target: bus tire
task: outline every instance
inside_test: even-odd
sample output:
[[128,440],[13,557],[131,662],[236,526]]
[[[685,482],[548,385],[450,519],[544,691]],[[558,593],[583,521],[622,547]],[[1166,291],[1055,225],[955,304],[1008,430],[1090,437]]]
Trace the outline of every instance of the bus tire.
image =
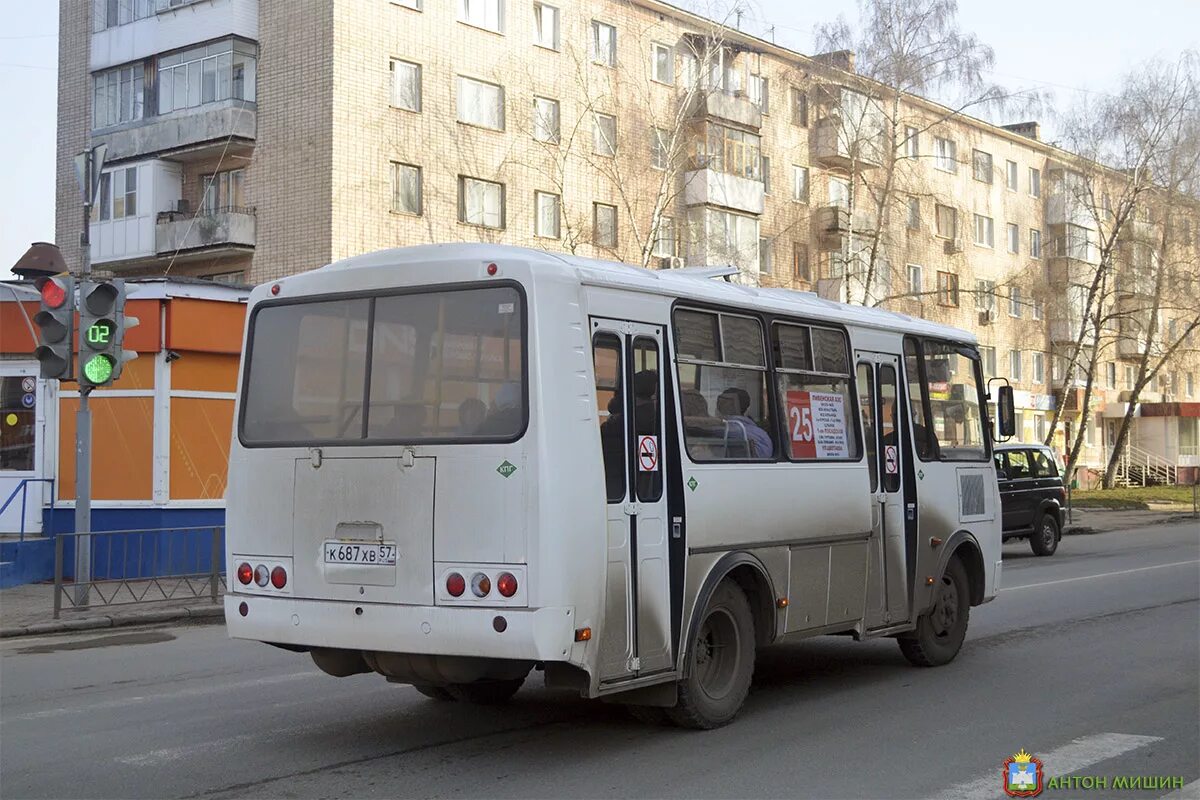
[[413,684],[413,687],[421,694],[427,697],[435,700],[451,702],[455,699],[445,687],[423,684]]
[[1029,540],[1033,554],[1039,556],[1051,556],[1056,552],[1060,538],[1059,526],[1054,514],[1049,512],[1043,512],[1034,533],[1030,535]]
[[687,677],[678,682],[678,703],[666,711],[669,718],[679,726],[696,729],[712,729],[729,723],[738,713],[749,691],[753,676],[755,657],[755,624],[750,605],[743,591],[734,581],[726,579],[714,590],[687,655]]
[[515,679],[493,680],[485,680],[461,684],[450,684],[445,688],[452,698],[460,701],[483,705],[496,705],[504,703],[511,699],[524,683],[525,677]]
[[918,619],[916,629],[900,636],[897,640],[902,653],[912,665],[925,667],[938,666],[948,663],[955,658],[964,641],[969,620],[970,598],[970,586],[966,571],[960,559],[956,555],[949,562],[935,589],[933,607]]

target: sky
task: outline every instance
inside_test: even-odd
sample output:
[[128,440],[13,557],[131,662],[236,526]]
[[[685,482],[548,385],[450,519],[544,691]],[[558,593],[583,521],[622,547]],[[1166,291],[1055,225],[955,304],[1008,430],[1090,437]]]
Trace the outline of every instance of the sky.
[[[992,80],[1014,90],[1035,87],[1051,95],[1050,109],[1040,114],[1044,138],[1054,138],[1053,107],[1064,108],[1089,93],[1113,91],[1123,75],[1148,58],[1160,57],[1173,61],[1184,49],[1200,49],[1200,0],[959,0],[959,21],[963,30],[974,32],[995,50],[996,60]],[[0,274],[4,274],[33,241],[54,241],[55,141],[58,0],[0,0],[0,18],[8,23],[0,32],[0,108],[8,109],[8,117],[0,128],[0,147],[3,182],[10,189],[0,194]],[[857,9],[856,0],[741,0],[747,9],[740,28],[804,53],[813,53],[813,25],[844,15],[853,22]],[[524,0],[508,0],[511,6]]]

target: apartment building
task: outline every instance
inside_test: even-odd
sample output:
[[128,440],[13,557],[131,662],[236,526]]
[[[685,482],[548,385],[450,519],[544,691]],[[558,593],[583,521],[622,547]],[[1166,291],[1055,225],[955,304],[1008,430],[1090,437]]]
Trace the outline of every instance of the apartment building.
[[[108,143],[108,165],[91,228],[93,266],[119,274],[172,274],[258,283],[373,249],[435,241],[495,241],[667,268],[684,264],[735,263],[747,284],[812,290],[834,299],[866,302],[972,329],[980,337],[987,374],[1007,377],[1016,385],[1023,440],[1042,439],[1060,402],[1068,435],[1084,401],[1064,355],[1078,336],[1089,268],[1097,264],[1103,223],[1076,190],[1098,168],[1040,140],[1036,122],[996,127],[911,95],[900,98],[899,139],[885,137],[881,90],[854,73],[852,52],[806,56],[653,0],[62,0],[57,240],[76,259],[81,210],[70,159],[90,143]],[[1199,463],[1197,361],[1189,351],[1142,400],[1164,404],[1163,457]],[[1101,464],[1127,399],[1139,337],[1133,333],[1105,346],[1084,461]],[[1114,290],[1114,302],[1141,302],[1151,288],[1132,278]],[[1155,223],[1143,219],[1137,232],[1153,240]],[[888,174],[886,201],[874,202]]]

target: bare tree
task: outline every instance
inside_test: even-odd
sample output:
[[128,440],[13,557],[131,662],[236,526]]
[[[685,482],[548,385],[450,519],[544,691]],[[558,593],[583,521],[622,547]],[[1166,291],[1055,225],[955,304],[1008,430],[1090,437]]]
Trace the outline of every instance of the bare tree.
[[[956,0],[859,0],[859,26],[853,29],[844,18],[816,28],[818,46],[831,52],[816,58],[847,66],[852,52],[855,72],[865,81],[831,71],[817,77],[819,119],[816,130],[818,152],[832,153],[847,175],[845,234],[837,259],[846,284],[843,300],[869,306],[912,294],[889,289],[889,264],[899,262],[904,238],[895,234],[896,221],[905,219],[910,197],[938,199],[925,185],[919,165],[933,154],[920,152],[915,145],[928,131],[969,110],[1012,108],[1016,100],[1037,101],[1028,91],[1014,95],[984,77],[995,60],[991,48],[958,26]],[[945,96],[951,104],[933,115],[925,108],[919,115],[904,95]]]
[[[1051,244],[1052,273],[1055,258],[1061,266],[1057,282],[1066,286],[1060,301],[1066,303],[1064,322],[1076,326],[1065,363],[1064,385],[1074,385],[1078,375],[1083,383],[1079,425],[1065,455],[1069,475],[1073,471],[1084,443],[1101,355],[1112,338],[1112,330],[1134,332],[1146,342],[1140,361],[1139,379],[1118,439],[1122,444],[1140,392],[1166,360],[1152,358],[1152,343],[1162,310],[1162,291],[1173,283],[1164,254],[1172,247],[1170,217],[1155,234],[1144,222],[1156,204],[1171,206],[1196,169],[1196,155],[1188,152],[1196,134],[1197,88],[1194,57],[1189,54],[1173,65],[1149,63],[1128,76],[1117,94],[1086,101],[1067,116],[1063,128],[1068,147],[1081,158],[1059,164],[1051,175],[1050,210],[1062,224],[1062,232]],[[1066,405],[1059,402],[1045,442],[1049,445]],[[1122,300],[1126,296],[1149,296],[1150,302]],[[1145,266],[1139,265],[1138,252],[1145,253]],[[1129,293],[1130,285],[1142,287]]]

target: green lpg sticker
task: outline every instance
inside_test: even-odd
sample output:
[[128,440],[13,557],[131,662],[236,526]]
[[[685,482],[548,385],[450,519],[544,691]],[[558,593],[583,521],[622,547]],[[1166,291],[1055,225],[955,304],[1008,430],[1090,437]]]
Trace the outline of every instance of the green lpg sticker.
[[517,469],[516,465],[512,464],[506,459],[502,464],[498,466],[496,471],[503,477],[506,478],[510,477]]

